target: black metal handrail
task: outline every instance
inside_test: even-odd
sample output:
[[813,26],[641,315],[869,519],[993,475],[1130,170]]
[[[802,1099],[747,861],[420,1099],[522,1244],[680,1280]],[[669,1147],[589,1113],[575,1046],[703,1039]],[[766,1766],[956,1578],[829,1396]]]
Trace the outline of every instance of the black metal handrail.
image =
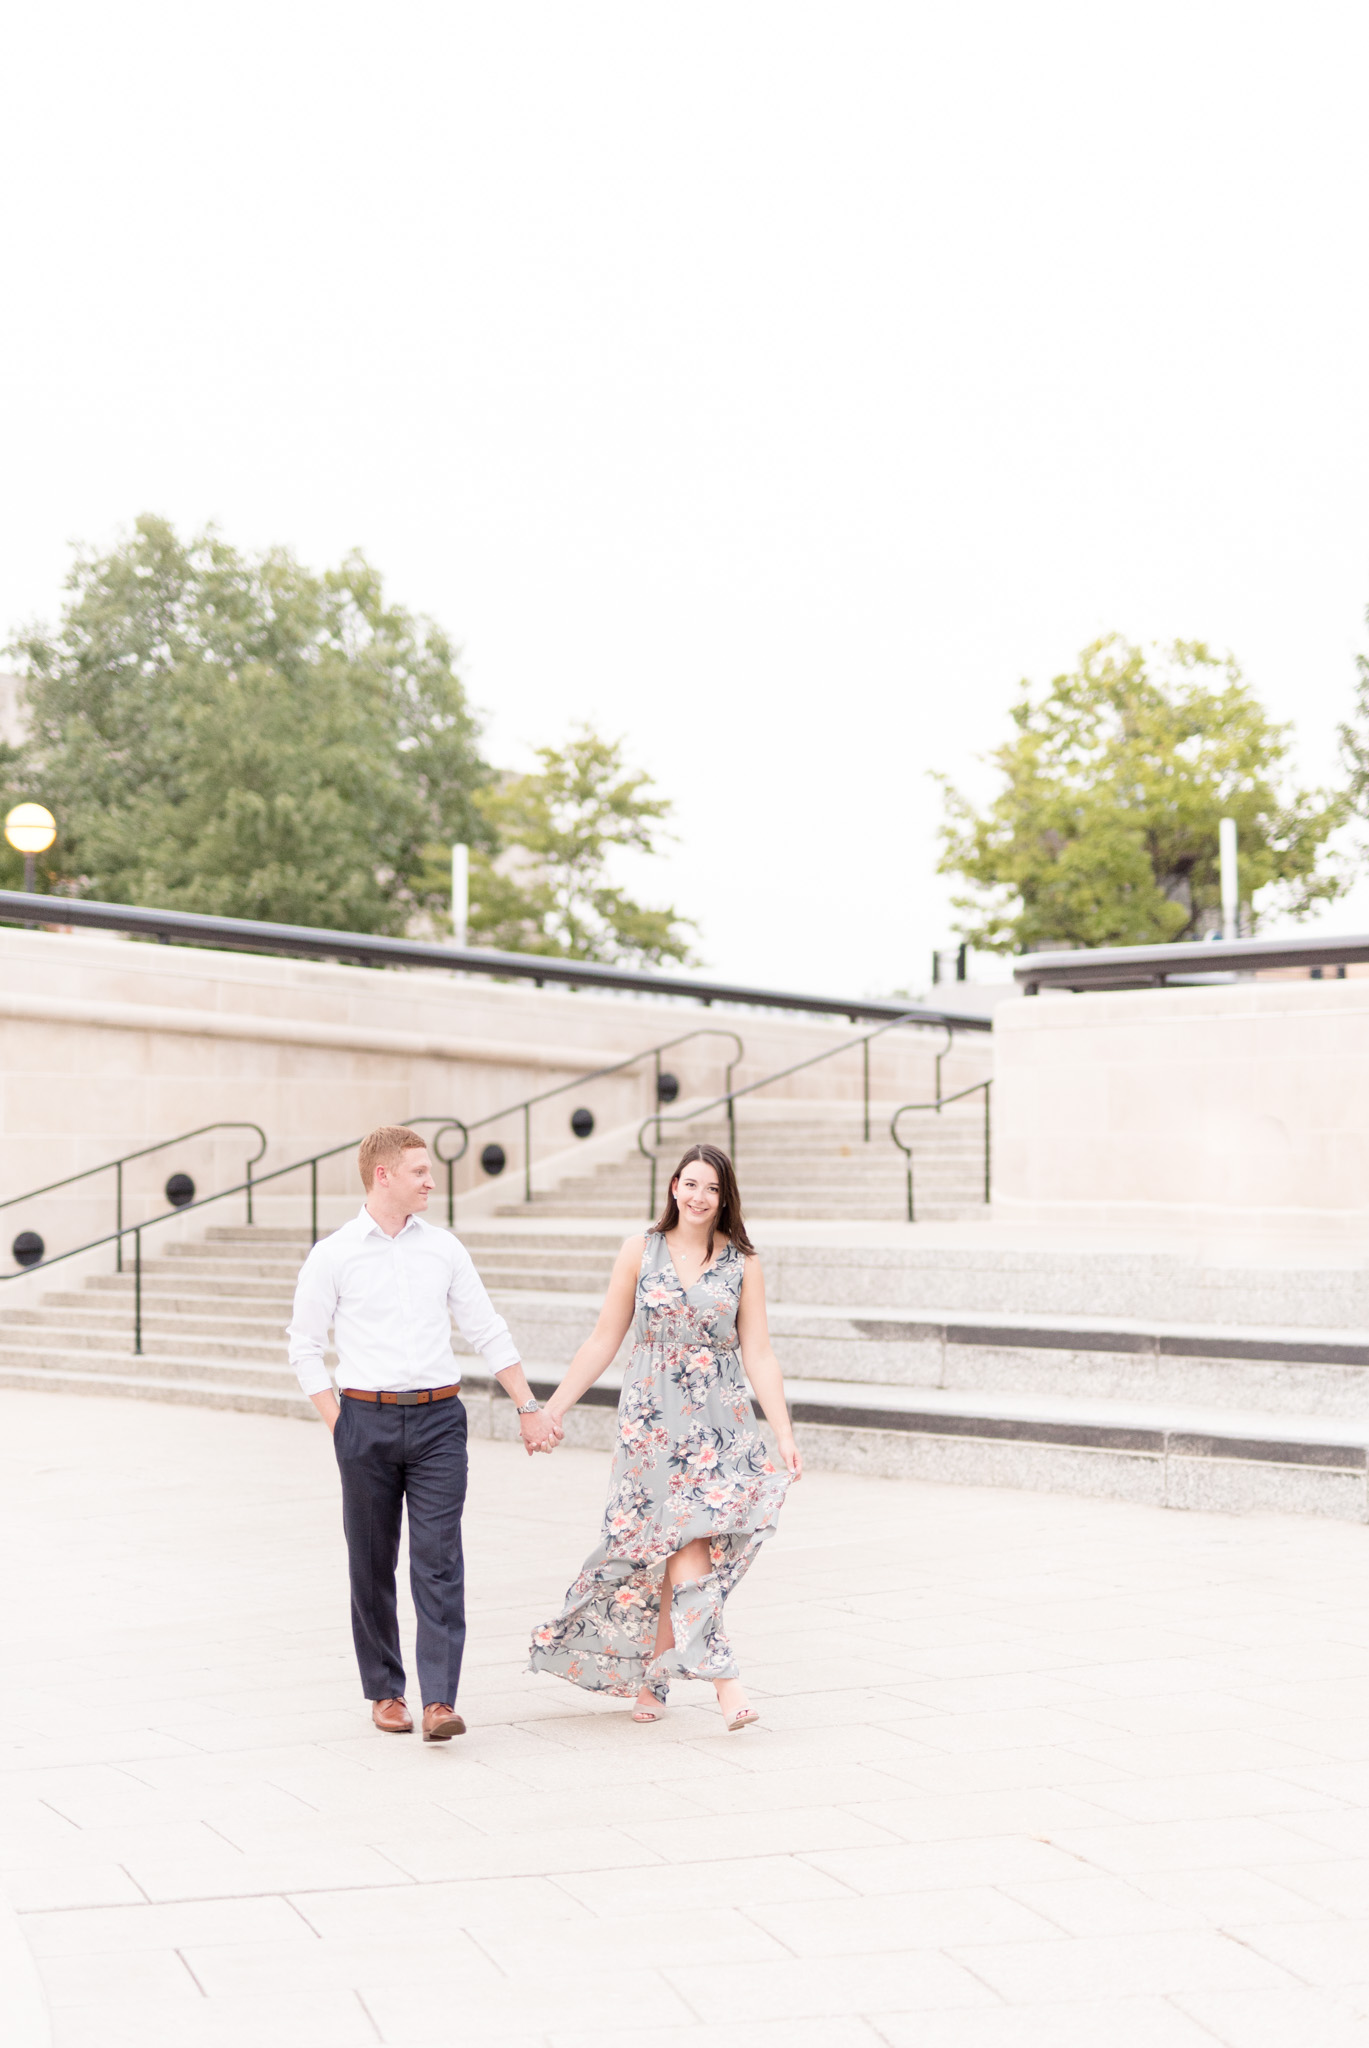
[[[0,1209],[51,1192],[102,1171],[116,1169],[117,1202],[115,1231],[40,1262],[44,1267],[112,1242],[116,1251],[116,1271],[123,1271],[123,1240],[128,1234],[238,1192],[247,1192],[246,1223],[253,1223],[253,1191],[273,1180],[308,1169],[311,1243],[318,1240],[319,1167],[326,1161],[354,1149],[361,1141],[355,1137],[258,1176],[251,1168],[263,1155],[268,1141],[260,1126],[249,1122],[223,1122],[210,1125],[101,1164],[0,1204]],[[245,1180],[234,1187],[182,1205],[137,1226],[124,1226],[122,1215],[122,1167],[130,1161],[214,1130],[234,1128],[255,1130],[262,1144],[247,1162]],[[652,1058],[654,1065],[655,1099],[660,1108],[661,1054],[700,1037],[722,1037],[732,1041],[736,1051],[725,1069],[728,1085],[736,1065],[745,1054],[740,1034],[725,1027],[698,1027],[496,1111],[470,1124],[453,1115],[426,1115],[408,1119],[409,1126],[436,1125],[430,1146],[434,1156],[446,1169],[447,1226],[455,1227],[454,1167],[468,1152],[471,1133],[512,1114],[523,1116],[525,1199],[531,1200],[531,1109],[539,1103]],[[444,1152],[441,1141],[454,1131],[461,1134],[460,1150]],[[135,1288],[137,1325],[141,1326],[141,1279]],[[23,1268],[0,1279],[17,1279],[36,1268]],[[135,1259],[140,1257],[140,1239],[135,1236]]]
[[[744,1056],[744,1044],[738,1033],[723,1027],[699,1027],[609,1065],[542,1091],[468,1124],[454,1118],[434,1135],[434,1153],[448,1166],[448,1225],[454,1225],[453,1168],[469,1149],[470,1134],[514,1115],[523,1115],[523,1152],[524,1202],[532,1202],[531,1110],[540,1103],[626,1069],[648,1058],[654,1059],[654,1091],[658,1123],[660,1110],[661,1054],[694,1039],[717,1036],[731,1039],[737,1051],[724,1069],[728,1088],[736,1066]],[[449,1128],[463,1131],[462,1149],[449,1157],[439,1150],[439,1142]]]
[[[0,1201],[0,1210],[30,1201],[106,1171],[113,1171],[116,1177],[115,1188],[116,1231],[123,1231],[123,1168],[132,1162],[214,1131],[233,1129],[254,1131],[260,1141],[257,1151],[246,1160],[247,1222],[252,1223],[252,1166],[264,1156],[268,1141],[265,1133],[259,1125],[249,1120],[221,1120],[133,1151],[114,1160],[102,1162],[52,1183]],[[122,1240],[120,1236],[116,1250],[116,1270],[122,1271]]]
[[[922,1025],[927,1021],[924,1012],[908,1011],[865,1033],[733,1090],[686,1111],[663,1118],[659,1115],[646,1118],[638,1131],[638,1149],[650,1163],[649,1212],[655,1215],[658,1156],[643,1143],[648,1126],[656,1125],[656,1143],[660,1144],[662,1123],[692,1122],[725,1104],[729,1137],[729,1150],[735,1161],[736,1147],[735,1100],[858,1046],[862,1046],[863,1136],[867,1143],[870,1137],[870,1041],[901,1024]],[[948,1020],[940,1020],[947,1031],[947,1043],[936,1057],[936,1085],[939,1099],[941,1091],[941,1062],[951,1047],[954,1031]]]
[[982,1089],[984,1096],[984,1161],[983,1172],[984,1200],[987,1205],[991,1198],[991,1145],[990,1100],[992,1076],[947,1096],[941,1094],[938,1075],[937,1097],[933,1102],[904,1104],[892,1114],[889,1127],[892,1140],[906,1156],[907,1221],[915,1222],[913,1150],[899,1135],[897,1126],[901,1117],[907,1113],[930,1110],[939,1114],[950,1103],[967,1098]]
[[1168,982],[1195,983],[1224,982],[1263,969],[1299,967],[1311,970],[1369,961],[1369,935],[1338,936],[1318,935],[1180,942],[1170,944],[1038,952],[1022,956],[1014,966],[1014,977],[1027,996],[1042,990],[1130,989],[1161,986]]
[[614,989],[686,999],[708,1006],[716,1001],[743,1006],[895,1021],[912,1014],[920,1022],[976,1031],[992,1030],[991,1018],[932,1008],[911,1010],[895,999],[842,998],[750,987],[552,956],[530,955],[310,927],[122,905],[0,889],[0,923],[51,923],[124,932],[169,942],[313,959],[333,959],[377,966],[410,966],[595,989]]
[[[42,1261],[41,1265],[0,1275],[0,1282],[13,1281],[112,1243],[121,1254],[123,1238],[134,1237],[134,1354],[142,1354],[142,1232],[239,1194],[255,1191],[289,1174],[309,1169],[311,1180],[311,1241],[317,1243],[318,1167],[321,1162],[355,1148],[360,1141],[355,1139],[249,1178],[232,1187],[218,1191],[135,1224],[122,1225],[112,1232]],[[409,1125],[439,1124],[445,1129],[457,1124],[451,1117],[423,1116],[409,1119]]]

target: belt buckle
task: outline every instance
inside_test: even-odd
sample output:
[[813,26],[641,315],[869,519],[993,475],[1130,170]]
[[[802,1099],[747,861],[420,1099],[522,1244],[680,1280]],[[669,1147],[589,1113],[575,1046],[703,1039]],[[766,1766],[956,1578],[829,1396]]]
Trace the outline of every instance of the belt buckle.
[[421,1405],[423,1397],[420,1391],[413,1390],[398,1391],[395,1398],[397,1405],[409,1406],[414,1405]]

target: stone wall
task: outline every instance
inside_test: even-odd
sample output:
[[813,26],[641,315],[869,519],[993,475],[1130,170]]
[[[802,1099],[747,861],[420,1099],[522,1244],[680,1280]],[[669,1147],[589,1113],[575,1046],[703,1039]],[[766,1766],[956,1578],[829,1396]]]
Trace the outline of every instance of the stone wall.
[[[271,1142],[260,1171],[355,1137],[378,1122],[453,1114],[471,1123],[527,1096],[680,1034],[700,1034],[666,1056],[686,1099],[704,1100],[720,1090],[734,1029],[745,1045],[736,1080],[752,1080],[857,1035],[848,1022],[529,986],[431,971],[382,970],[141,943],[101,935],[0,929],[0,1196],[16,1193],[217,1118],[243,1118],[262,1124]],[[585,1084],[534,1112],[533,1157],[552,1163],[570,1153],[578,1165],[629,1141],[652,1105],[652,1066],[648,1062],[624,1075]],[[158,1191],[173,1168],[189,1171],[203,1190],[240,1178],[246,1140],[237,1134],[197,1141],[128,1170],[129,1216],[164,1207]],[[873,1091],[886,1104],[930,1096],[941,1031],[899,1029],[874,1042]],[[112,1178],[24,1215],[50,1242],[79,1243],[113,1222]],[[764,1098],[848,1103],[857,1115],[862,1061],[854,1049],[766,1092]],[[456,1179],[468,1207],[489,1189],[474,1158],[488,1138],[505,1145],[510,1193],[521,1157],[521,1120],[514,1117],[479,1133]],[[947,1090],[989,1072],[991,1040],[979,1033],[960,1037],[943,1070]],[[331,1227],[360,1199],[349,1157],[322,1171],[323,1213]],[[299,1222],[308,1178],[303,1176],[259,1197],[257,1221]],[[582,1104],[596,1116],[596,1136],[582,1146],[568,1132],[569,1112]]]
[[1005,1220],[1052,1226],[1130,1226],[1179,1236],[1197,1230],[1265,1230],[1347,1238],[1369,1227],[1369,981],[1257,981],[1133,992],[1043,996],[999,1009],[995,1032],[994,1215]]

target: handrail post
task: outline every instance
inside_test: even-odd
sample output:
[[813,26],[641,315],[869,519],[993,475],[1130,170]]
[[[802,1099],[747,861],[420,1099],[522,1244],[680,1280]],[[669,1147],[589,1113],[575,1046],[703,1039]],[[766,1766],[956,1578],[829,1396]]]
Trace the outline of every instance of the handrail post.
[[253,1162],[250,1158],[246,1163],[245,1173],[246,1185],[246,1222],[249,1227],[253,1225],[253,1177],[252,1170]]
[[862,1041],[863,1067],[863,1131],[864,1141],[868,1143],[870,1139],[870,1043],[868,1034]]
[[311,1193],[311,1244],[318,1243],[318,1156],[310,1159]]
[[[655,1126],[654,1144],[660,1145],[662,1138],[660,1115],[661,1102],[660,1091],[660,1081],[661,1071],[660,1048],[654,1050],[654,1092]],[[654,1182],[653,1184],[653,1207],[654,1205]]]
[[135,1256],[135,1309],[134,1354],[142,1355],[142,1270],[141,1247],[141,1226],[135,1226],[133,1231]]
[[727,1114],[729,1134],[729,1151],[735,1168],[737,1148],[736,1139],[735,1098],[730,1092],[727,1098]]
[[523,1106],[524,1174],[524,1202],[530,1204],[532,1200],[530,1110],[531,1104],[526,1101]]
[[942,1081],[942,1061],[953,1048],[953,1029],[946,1025],[946,1044],[935,1057],[935,1092],[937,1108],[940,1109],[943,1094]]
[[984,1199],[987,1206],[991,1202],[991,1191],[990,1093],[992,1084],[992,1076],[984,1082]]
[[121,1158],[116,1164],[116,1231],[120,1233],[116,1238],[116,1272],[123,1273],[122,1257],[123,1199],[123,1179],[122,1170],[123,1162]]
[[650,1155],[650,1185],[649,1218],[654,1221],[656,1216],[657,1168],[657,1158],[654,1152]]
[[910,1146],[905,1153],[906,1163],[907,1219],[910,1224],[915,1222],[913,1153]]
[[449,1155],[446,1163],[448,1228],[454,1230],[454,1157]]

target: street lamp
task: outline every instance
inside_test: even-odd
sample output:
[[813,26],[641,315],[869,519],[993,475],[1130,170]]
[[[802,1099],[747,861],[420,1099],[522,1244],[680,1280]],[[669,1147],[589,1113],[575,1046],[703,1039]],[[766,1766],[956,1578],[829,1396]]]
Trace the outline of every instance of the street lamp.
[[30,894],[35,890],[35,856],[53,845],[56,835],[56,822],[51,812],[38,803],[26,802],[13,807],[5,818],[4,833],[9,845],[24,855],[24,890]]

